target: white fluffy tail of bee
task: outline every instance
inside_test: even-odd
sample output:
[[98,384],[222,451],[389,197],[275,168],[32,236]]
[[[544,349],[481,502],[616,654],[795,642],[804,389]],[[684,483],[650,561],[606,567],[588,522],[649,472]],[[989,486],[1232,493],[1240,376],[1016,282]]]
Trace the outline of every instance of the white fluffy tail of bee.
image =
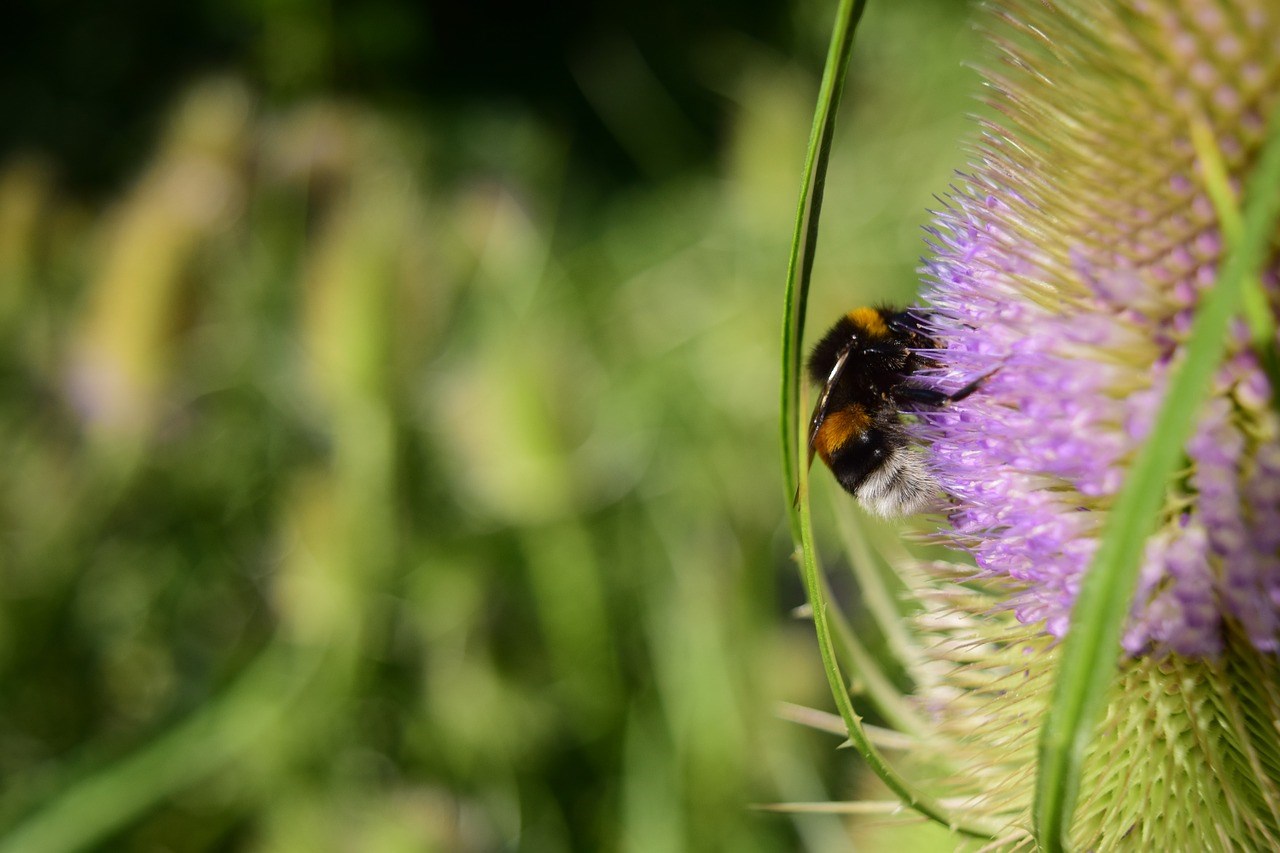
[[856,489],[855,496],[867,510],[883,517],[892,518],[919,513],[935,507],[940,497],[940,487],[926,466],[923,455],[910,445],[891,449],[884,460]]

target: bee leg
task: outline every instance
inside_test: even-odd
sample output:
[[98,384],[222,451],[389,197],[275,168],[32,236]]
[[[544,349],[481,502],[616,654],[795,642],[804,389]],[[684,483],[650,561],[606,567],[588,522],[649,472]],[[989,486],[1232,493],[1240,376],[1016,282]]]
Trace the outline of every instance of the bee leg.
[[953,401],[953,396],[944,392],[926,388],[906,386],[894,390],[893,395],[901,401],[921,403],[931,406],[941,406]]
[[988,378],[996,372],[999,368],[984,374],[973,380],[958,390],[946,396],[946,402],[950,403],[959,401],[974,393]]
[[915,386],[905,386],[896,390],[895,394],[901,399],[936,406],[941,406],[960,401],[977,391],[986,380],[1000,369],[998,368],[980,376],[954,392],[948,393],[932,389]]

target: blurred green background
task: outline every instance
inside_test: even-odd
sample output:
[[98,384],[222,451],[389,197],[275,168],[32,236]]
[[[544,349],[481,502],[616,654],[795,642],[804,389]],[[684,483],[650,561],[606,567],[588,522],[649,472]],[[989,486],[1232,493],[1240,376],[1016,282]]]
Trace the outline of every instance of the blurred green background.
[[[838,738],[779,719],[779,702],[830,707],[790,553],[777,451],[778,350],[782,288],[801,164],[835,3],[647,0],[534,4],[291,1],[19,3],[0,41],[0,667],[0,851],[824,850],[876,843],[837,817],[764,813],[751,804],[851,798],[866,784]],[[873,2],[860,31],[833,163],[810,315],[816,328],[856,303],[911,299],[927,213],[962,161],[976,77],[961,64],[977,52],[962,2]]]

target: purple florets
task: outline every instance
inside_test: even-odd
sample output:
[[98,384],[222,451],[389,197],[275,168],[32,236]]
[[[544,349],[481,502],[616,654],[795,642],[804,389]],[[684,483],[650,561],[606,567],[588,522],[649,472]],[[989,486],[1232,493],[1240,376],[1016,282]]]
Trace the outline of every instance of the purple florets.
[[[1020,215],[1019,207],[976,192],[972,182],[931,231],[934,256],[928,263],[932,333],[940,343],[937,385],[951,389],[998,367],[980,393],[947,408],[922,413],[918,433],[931,445],[934,473],[955,502],[949,516],[955,540],[972,552],[984,572],[1019,582],[1023,589],[1010,604],[1024,623],[1042,621],[1050,634],[1064,636],[1081,577],[1096,550],[1104,516],[1138,445],[1147,436],[1196,291],[1204,285],[1197,267],[1176,286],[1163,291],[1126,266],[1107,270],[1086,261],[1084,251],[1071,252],[1076,280],[1064,294],[1053,292],[1053,271],[1037,265],[1035,247],[1019,243],[1003,225]],[[1188,451],[1190,469],[1181,490],[1171,496],[1167,522],[1149,543],[1125,648],[1131,653],[1171,651],[1186,655],[1213,655],[1222,648],[1225,614],[1235,621],[1259,650],[1276,650],[1280,616],[1280,459],[1268,382],[1251,353],[1241,350],[1224,366]],[[1211,241],[1201,240],[1199,251],[1211,262]]]
[[[925,266],[930,333],[939,344],[934,382],[947,391],[994,370],[979,392],[950,406],[921,413],[915,430],[930,446],[934,474],[951,497],[951,537],[989,576],[1017,582],[1010,605],[1024,623],[1042,622],[1052,636],[1065,635],[1080,581],[1096,550],[1106,515],[1152,422],[1203,292],[1214,284],[1226,248],[1190,127],[1208,128],[1234,191],[1239,194],[1262,144],[1266,117],[1280,106],[1280,12],[1267,0],[1124,1],[1018,7],[1029,19],[1012,28],[1025,38],[995,41],[1005,60],[986,74],[998,122],[985,123],[972,175],[964,177],[930,231],[931,255]],[[1186,450],[1188,464],[1167,491],[1160,528],[1148,543],[1124,646],[1130,654],[1216,655],[1234,630],[1263,652],[1280,650],[1280,430],[1270,387],[1242,325]],[[1275,257],[1262,275],[1274,311],[1280,298]]]

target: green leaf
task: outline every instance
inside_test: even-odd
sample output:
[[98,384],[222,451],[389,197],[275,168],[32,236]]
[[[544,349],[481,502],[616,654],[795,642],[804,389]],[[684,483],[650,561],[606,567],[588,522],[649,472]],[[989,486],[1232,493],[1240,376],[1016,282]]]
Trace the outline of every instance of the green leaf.
[[1061,663],[1040,740],[1039,769],[1033,814],[1036,834],[1045,851],[1065,849],[1086,750],[1112,684],[1119,655],[1122,632],[1130,608],[1145,542],[1156,526],[1171,476],[1182,459],[1183,450],[1228,344],[1231,319],[1241,311],[1246,285],[1265,261],[1280,212],[1280,110],[1272,116],[1265,148],[1249,183],[1240,237],[1232,244],[1215,286],[1202,297],[1185,349],[1183,362],[1174,372],[1149,439],[1144,443],[1107,519],[1099,549],[1083,581],[1073,612],[1071,628],[1063,644]]

